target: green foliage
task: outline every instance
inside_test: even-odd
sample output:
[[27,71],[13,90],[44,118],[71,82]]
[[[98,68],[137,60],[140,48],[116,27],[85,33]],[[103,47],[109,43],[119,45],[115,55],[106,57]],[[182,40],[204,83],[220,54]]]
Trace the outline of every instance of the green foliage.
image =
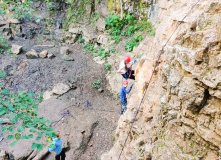
[[132,42],[139,42],[143,40],[144,39],[143,35],[139,34],[137,35],[132,37]]
[[87,50],[88,51],[93,51],[94,49],[94,45],[92,44],[86,44],[82,46],[84,47],[83,48]]
[[132,37],[131,41],[126,41],[125,46],[126,51],[130,51],[128,52],[133,51],[133,49],[134,47],[139,45],[139,42],[143,40],[144,39],[143,35],[139,34],[137,35]]
[[124,24],[130,24],[128,25],[135,24],[137,23],[137,21],[134,15],[132,14],[126,14],[128,15],[124,15]]
[[111,64],[107,63],[105,65],[105,69],[108,70],[110,70],[111,66]]
[[12,53],[11,49],[8,49],[7,52],[8,54],[12,54]]
[[0,36],[0,53],[3,53],[8,46],[8,42],[4,37]]
[[125,47],[126,51],[130,51],[129,52],[133,51],[134,46],[138,46],[140,44],[137,42],[126,41]]
[[119,18],[121,17],[119,17],[114,14],[113,15],[109,15],[105,20],[106,29],[110,31],[108,32],[112,35],[116,36],[120,34],[122,27],[123,29],[124,24],[122,20]]
[[[9,124],[3,127],[2,132],[4,135],[8,132],[10,133],[7,138],[7,139],[11,140],[15,139],[14,140],[10,145],[10,146],[14,146],[17,142],[18,140],[25,139],[31,139],[37,136],[36,141],[40,140],[43,135],[46,135],[47,137],[51,137],[55,136],[56,133],[55,133],[53,128],[49,127],[50,122],[45,120],[43,117],[39,117],[37,111],[38,107],[38,103],[40,103],[41,99],[37,98],[36,97],[33,93],[28,93],[24,91],[18,92],[19,93],[14,93],[10,92],[2,86],[0,84],[0,117],[8,117],[10,121],[13,124]],[[43,148],[43,144],[32,143],[32,149],[42,150]],[[0,77],[4,77],[5,73],[4,72],[0,72]],[[30,134],[26,135],[25,136],[24,131],[29,131]]]
[[9,10],[10,13],[12,13],[12,18],[21,19],[25,17],[27,17],[31,19],[33,18],[34,9],[32,9],[33,2],[32,0],[18,1],[13,1],[3,0],[3,1],[0,5],[0,9],[1,13],[5,13],[6,10]]
[[82,38],[81,38],[77,41],[80,43],[84,43],[86,41]]
[[110,55],[109,51],[104,50],[106,49],[101,48],[100,51],[95,54],[94,57],[98,57],[99,56],[101,60],[104,60],[102,59],[107,60],[107,57],[111,56]]
[[122,37],[118,36],[113,36],[109,39],[112,40],[113,40],[115,44],[119,43],[122,39]]
[[98,89],[100,88],[100,85],[102,81],[100,78],[99,80],[98,80],[94,82],[93,83],[92,87]]
[[110,47],[109,49],[109,53],[115,53],[116,52],[116,48],[114,47]]

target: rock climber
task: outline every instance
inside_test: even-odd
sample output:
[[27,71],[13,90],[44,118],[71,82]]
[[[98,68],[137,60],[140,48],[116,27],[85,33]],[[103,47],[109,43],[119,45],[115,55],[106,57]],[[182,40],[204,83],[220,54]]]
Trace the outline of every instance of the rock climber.
[[131,86],[128,91],[127,89],[126,91],[126,89],[128,85],[128,81],[124,80],[126,81],[123,81],[123,85],[120,92],[120,98],[122,106],[121,104],[121,110],[120,115],[122,115],[127,109],[126,105],[127,107],[127,101],[126,94],[130,93],[131,90],[133,86],[133,83]]
[[[127,80],[129,78],[135,80],[135,78],[134,73],[135,73],[133,69],[132,71],[132,66],[136,61],[135,59],[132,63],[131,61],[130,63],[131,59],[129,56],[125,56],[124,60],[120,63],[119,68],[120,69],[116,72],[119,73]],[[130,64],[132,65],[128,68],[127,65]]]
[[56,136],[56,138],[52,138],[53,142],[53,143],[55,146],[55,148],[49,148],[49,152],[50,152],[54,155],[55,159],[56,160],[65,160],[65,153],[62,146],[62,141],[60,132],[58,132]]

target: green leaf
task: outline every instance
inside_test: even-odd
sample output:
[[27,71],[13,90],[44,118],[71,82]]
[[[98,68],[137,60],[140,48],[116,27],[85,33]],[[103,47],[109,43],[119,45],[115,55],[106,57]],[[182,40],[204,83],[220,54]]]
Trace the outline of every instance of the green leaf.
[[31,135],[28,135],[29,138],[33,138],[33,134],[29,134]]
[[39,144],[35,143],[32,143],[32,150],[34,150],[37,146]]
[[35,138],[37,139],[36,140],[38,141],[42,138],[39,136]]
[[12,147],[18,142],[16,141],[15,141],[11,143],[10,146],[11,147]]
[[38,131],[38,134],[41,138],[43,135],[43,133],[39,132]]
[[23,118],[24,117],[24,113],[19,113],[18,116],[19,118]]
[[0,121],[0,124],[3,124],[4,122],[5,121]]
[[2,91],[2,94],[6,94],[4,95],[9,94],[9,91],[5,89],[2,89],[1,93]]
[[14,135],[8,135],[7,139],[10,140],[14,138]]
[[22,136],[21,139],[29,139],[29,137],[27,136]]
[[31,129],[30,132],[36,132],[38,130],[34,129]]
[[13,126],[11,126],[8,128],[9,132],[13,132],[15,127]]
[[6,75],[4,71],[0,72],[0,78],[7,76]]
[[43,144],[37,144],[37,150],[39,151],[43,149]]
[[15,139],[18,140],[21,138],[21,134],[20,133],[16,133],[15,135]]
[[21,126],[17,128],[18,133],[19,132],[23,132],[25,128],[22,126]]

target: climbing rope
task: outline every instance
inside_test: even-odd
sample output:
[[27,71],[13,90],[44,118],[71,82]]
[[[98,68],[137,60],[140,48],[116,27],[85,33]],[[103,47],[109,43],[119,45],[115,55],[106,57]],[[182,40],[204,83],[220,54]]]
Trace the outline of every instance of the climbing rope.
[[[177,26],[174,31],[166,42],[163,46],[161,50],[156,63],[153,71],[148,84],[150,84],[151,81],[154,73],[155,73],[156,69],[157,65],[158,67],[159,61],[164,50],[164,49],[170,40],[171,38],[177,30],[181,24],[182,24],[184,20],[195,7],[200,1],[201,0],[198,0],[191,8],[190,10],[184,17]],[[123,146],[119,155],[118,160],[120,160],[120,158],[125,147],[127,141],[132,129],[134,123],[139,112],[141,105],[142,104],[147,91],[149,87],[149,85],[147,85],[145,90],[144,93],[144,94],[141,100],[135,115],[130,128],[125,141]]]

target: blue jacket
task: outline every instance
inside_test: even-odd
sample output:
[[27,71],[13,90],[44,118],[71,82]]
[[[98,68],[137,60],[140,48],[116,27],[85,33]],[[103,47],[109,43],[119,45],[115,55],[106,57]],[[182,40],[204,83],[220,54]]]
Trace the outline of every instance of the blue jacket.
[[62,139],[61,138],[57,139],[58,138],[53,138],[53,143],[55,146],[55,148],[54,149],[50,148],[49,147],[49,152],[53,152],[52,151],[56,153],[56,155],[59,155],[61,153],[62,149]]
[[121,101],[126,99],[126,94],[128,94],[131,90],[131,88],[127,91],[125,87],[122,87],[120,93],[120,97]]

